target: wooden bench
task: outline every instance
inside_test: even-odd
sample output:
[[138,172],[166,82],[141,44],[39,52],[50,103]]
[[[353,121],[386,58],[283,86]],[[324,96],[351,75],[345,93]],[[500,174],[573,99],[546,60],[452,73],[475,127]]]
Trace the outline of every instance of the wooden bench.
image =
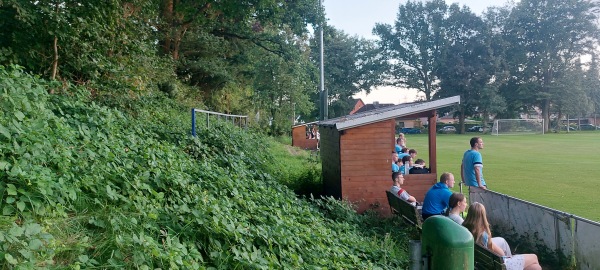
[[392,214],[396,214],[400,216],[407,222],[415,226],[420,230],[422,226],[422,218],[417,208],[409,203],[399,198],[392,193],[388,190],[386,190],[387,197],[390,207]]
[[499,256],[488,249],[477,243],[474,243],[474,260],[475,264],[474,269],[477,270],[506,270],[506,266],[504,263],[504,259],[500,256]]

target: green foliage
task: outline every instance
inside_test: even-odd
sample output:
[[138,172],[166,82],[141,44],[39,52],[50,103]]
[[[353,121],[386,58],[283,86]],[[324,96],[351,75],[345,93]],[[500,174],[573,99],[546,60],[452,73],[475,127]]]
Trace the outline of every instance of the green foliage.
[[[350,207],[333,200],[310,202],[299,198],[276,178],[280,176],[293,181],[294,176],[286,175],[269,150],[274,143],[259,135],[223,124],[199,130],[197,138],[189,138],[187,110],[161,93],[129,99],[106,98],[103,102],[119,109],[113,109],[90,101],[91,96],[84,89],[71,89],[72,95],[47,95],[48,89],[54,85],[26,74],[15,68],[2,68],[0,72],[1,107],[0,112],[0,207],[2,214],[0,221],[0,268],[73,269],[95,268],[184,269],[223,269],[324,268],[347,269],[406,268],[404,233],[395,227],[396,219],[380,220],[369,214],[361,216],[354,213]],[[324,214],[319,209],[331,209],[338,215]]]
[[[382,84],[380,77],[385,66],[383,63],[378,62],[381,58],[380,52],[374,42],[366,39],[348,35],[342,31],[326,25],[323,30],[323,35],[324,65],[326,68],[325,85],[328,91],[329,109],[329,118],[333,118],[347,115],[352,109],[356,102],[352,96],[364,90],[368,93],[373,86]],[[320,56],[320,48],[319,39],[316,34],[310,41],[310,55],[315,67],[319,66]],[[302,118],[307,122],[311,122],[319,116],[319,111],[316,109],[310,116],[307,115]],[[318,105],[320,95],[314,93],[312,97],[314,103]],[[319,106],[314,106],[313,108],[319,108]]]
[[5,57],[0,58],[0,64],[18,64],[47,78],[52,77],[53,63],[57,60],[57,77],[69,81],[100,86],[110,86],[111,90],[130,91],[140,91],[149,87],[155,79],[164,79],[175,74],[168,61],[155,56],[153,30],[148,21],[156,13],[151,1],[129,1],[125,3],[118,0],[104,1],[35,1],[10,0],[0,3],[0,22],[4,32],[0,36],[0,51],[4,52]]
[[433,0],[428,2],[408,1],[405,5],[400,5],[398,15],[394,25],[384,24],[377,24],[373,31],[381,38],[380,45],[387,60],[394,62],[385,74],[386,78],[389,78],[391,85],[415,89],[425,94],[426,100],[431,100],[435,91],[439,90],[437,71],[441,58],[442,50],[446,41],[444,24],[444,20],[447,15],[447,6],[445,2],[440,0]]

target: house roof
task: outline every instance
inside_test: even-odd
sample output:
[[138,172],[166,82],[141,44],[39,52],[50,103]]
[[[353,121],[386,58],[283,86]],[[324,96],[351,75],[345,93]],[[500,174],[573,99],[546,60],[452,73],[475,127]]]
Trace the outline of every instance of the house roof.
[[396,118],[420,113],[435,110],[457,104],[460,104],[460,95],[447,98],[425,102],[421,102],[405,103],[397,105],[384,107],[372,110],[327,120],[319,122],[319,126],[327,126],[334,127],[338,130],[343,130],[374,123]]
[[373,110],[385,107],[395,106],[394,104],[378,103],[374,103],[370,104],[366,104],[358,109],[354,114],[364,112]]

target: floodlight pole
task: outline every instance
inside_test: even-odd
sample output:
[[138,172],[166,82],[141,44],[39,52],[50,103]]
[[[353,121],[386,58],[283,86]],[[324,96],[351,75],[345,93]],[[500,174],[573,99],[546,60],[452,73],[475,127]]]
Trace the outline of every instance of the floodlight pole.
[[[324,86],[324,46],[323,35],[324,35],[323,31],[324,20],[320,24],[319,30],[320,38],[320,83],[321,105],[321,120],[328,120],[328,93]],[[324,19],[324,13],[323,0],[319,0],[319,6],[320,12]]]

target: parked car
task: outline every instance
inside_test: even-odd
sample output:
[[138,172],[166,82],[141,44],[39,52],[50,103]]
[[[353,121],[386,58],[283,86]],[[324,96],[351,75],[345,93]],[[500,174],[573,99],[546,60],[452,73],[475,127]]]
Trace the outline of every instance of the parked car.
[[407,134],[420,134],[422,133],[421,129],[417,128],[403,128],[399,131],[402,133]]
[[580,130],[595,130],[599,129],[598,127],[591,124],[581,124],[580,126]]
[[467,132],[483,132],[483,126],[481,126],[475,125],[477,126],[473,126],[467,129]]
[[453,126],[443,126],[442,128],[438,130],[438,133],[445,133],[443,134],[450,133],[456,133],[456,128]]
[[[571,131],[575,131],[576,129],[575,127],[569,126],[568,125],[568,130]],[[561,128],[559,129],[563,130],[567,130],[567,126],[561,126]]]

